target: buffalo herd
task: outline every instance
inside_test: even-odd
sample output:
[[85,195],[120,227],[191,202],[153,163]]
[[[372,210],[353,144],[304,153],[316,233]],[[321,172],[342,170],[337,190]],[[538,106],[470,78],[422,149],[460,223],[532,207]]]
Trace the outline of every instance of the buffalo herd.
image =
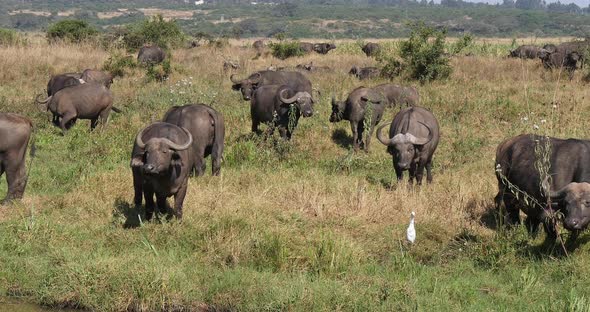
[[542,47],[531,45],[522,45],[509,52],[509,57],[521,58],[524,59],[540,59],[545,69],[553,70],[554,69],[563,69],[567,71],[571,80],[574,72],[578,67],[579,64],[583,68],[584,57],[590,50],[590,41],[585,40],[583,41],[575,41],[565,42],[558,45],[551,44],[547,44]]
[[[495,200],[498,211],[504,211],[508,224],[519,224],[521,211],[526,214],[526,226],[533,233],[537,231],[539,223],[543,223],[549,239],[556,239],[557,233],[551,215],[555,212],[563,213],[564,227],[572,232],[572,241],[590,222],[590,141],[571,139],[561,139],[524,134],[505,140],[497,147],[495,164],[499,190]],[[212,176],[220,175],[224,146],[225,128],[223,115],[205,103],[171,107],[160,121],[154,122],[139,131],[134,140],[131,155],[135,206],[139,209],[145,200],[146,219],[151,220],[156,209],[162,213],[167,213],[167,197],[174,197],[174,215],[180,220],[190,175],[202,176],[205,171],[205,158],[211,156]],[[368,151],[371,139],[387,108],[400,107],[392,121],[381,125],[376,130],[376,136],[392,157],[393,168],[398,180],[402,180],[404,170],[409,172],[409,183],[421,184],[426,169],[426,182],[432,182],[432,160],[440,140],[439,122],[431,111],[420,106],[420,95],[415,87],[386,83],[371,87],[360,86],[351,91],[343,101],[332,96],[332,109],[329,121],[333,123],[345,120],[350,121],[353,149]],[[261,70],[241,78],[231,75],[232,89],[241,92],[242,99],[250,102],[252,133],[261,134],[260,123],[268,124],[268,134],[278,128],[281,138],[290,140],[301,117],[310,118],[314,115],[315,100],[311,81],[301,71]],[[47,98],[35,100],[53,115],[53,124],[61,129],[63,134],[79,119],[89,119],[91,130],[100,122],[106,126],[110,111],[121,112],[113,106],[113,95],[109,89],[114,77],[110,73],[94,70],[87,70],[81,73],[65,73],[51,77],[47,85]],[[29,141],[34,141],[34,128],[30,119],[11,113],[0,113],[0,175],[7,173],[8,191],[3,203],[22,198],[27,182],[25,156]],[[540,58],[546,67],[564,66],[572,72],[583,54],[580,50],[587,45],[579,43],[567,43],[559,45],[547,45],[542,48],[529,45],[510,51],[510,56],[525,58]],[[166,53],[157,46],[145,46],[139,51],[138,63],[159,63],[165,59]],[[538,145],[550,146],[549,172],[542,177],[535,162]],[[309,52],[324,54],[336,47],[332,44],[301,43],[301,48]],[[360,68],[354,66],[350,73],[364,80],[378,75],[378,69],[370,67]],[[370,57],[381,51],[378,44],[368,43],[361,49]],[[253,47],[259,52],[265,44],[258,40]],[[315,66],[311,63],[299,68],[310,72]],[[515,188],[525,194],[520,196],[514,192]],[[387,135],[382,131],[387,125],[389,129]]]

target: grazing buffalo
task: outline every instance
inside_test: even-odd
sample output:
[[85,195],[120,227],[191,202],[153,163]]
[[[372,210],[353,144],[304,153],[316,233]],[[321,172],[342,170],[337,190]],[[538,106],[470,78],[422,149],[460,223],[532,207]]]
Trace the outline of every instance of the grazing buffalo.
[[403,171],[409,170],[409,182],[413,183],[414,177],[418,185],[421,185],[423,176],[424,168],[426,168],[427,174],[427,182],[432,183],[432,158],[440,139],[439,126],[437,120],[431,112],[421,107],[410,107],[400,111],[394,118],[389,131],[389,138],[385,138],[382,134],[382,129],[389,124],[381,125],[377,131],[377,136],[380,142],[387,146],[387,151],[393,156],[393,165],[399,182],[403,176]]
[[217,176],[220,174],[224,145],[224,137],[225,133],[224,120],[221,114],[209,106],[202,104],[191,104],[193,105],[175,106],[168,110],[163,119],[164,122],[167,122],[188,130],[191,134],[193,139],[192,144],[194,170],[198,176],[202,176],[206,170],[205,158],[211,155],[212,165],[212,175]]
[[[332,101],[332,112],[329,120],[333,123],[343,120],[349,120],[353,135],[353,147],[356,152],[361,148],[368,152],[371,138],[374,128],[380,121],[384,112],[386,99],[379,93],[370,88],[360,87],[352,91],[347,98],[345,102],[338,102],[333,96]],[[363,134],[366,129],[368,132],[365,142],[363,139]]]
[[188,178],[194,166],[193,162],[192,135],[188,130],[170,123],[160,122],[155,122],[140,131],[136,137],[132,152],[131,163],[135,195],[134,202],[138,209],[142,203],[142,194],[145,199],[146,219],[151,221],[154,211],[154,193],[156,197],[157,206],[160,213],[167,213],[168,209],[167,198],[174,195],[174,208],[177,218],[182,219],[182,209],[187,190]]
[[82,73],[81,78],[85,83],[96,83],[101,84],[108,88],[110,88],[111,84],[113,83],[114,75],[108,72],[97,70],[89,69],[87,69]]
[[307,92],[312,95],[312,86],[310,81],[302,73],[293,71],[274,71],[266,70],[254,73],[245,79],[235,79],[233,74],[229,79],[233,82],[232,89],[235,90],[240,90],[245,101],[249,100],[252,96],[253,91],[261,86],[274,84],[277,85],[286,85],[297,92]]
[[153,45],[151,46],[145,46],[140,49],[137,59],[139,63],[144,64],[149,64],[153,65],[162,63],[166,57],[166,53],[158,46]]
[[265,53],[266,47],[266,46],[263,40],[256,40],[253,44],[253,48],[254,48],[256,52],[256,57],[254,58],[258,58],[260,57]]
[[293,132],[297,125],[300,117],[311,117],[313,114],[313,106],[314,102],[310,93],[305,91],[297,91],[286,85],[266,85],[258,88],[255,92],[251,102],[252,131],[260,135],[259,127],[260,123],[269,123],[269,134],[273,133],[275,128],[278,127],[281,137],[290,141]]
[[[499,192],[495,198],[497,209],[504,203],[508,224],[520,224],[519,209],[527,215],[525,222],[530,233],[536,233],[539,223],[543,222],[549,240],[556,240],[557,234],[548,214],[553,209],[561,212],[565,217],[563,221],[565,228],[573,232],[569,240],[573,242],[581,230],[585,229],[590,221],[590,210],[588,206],[590,199],[590,183],[590,140],[562,139],[524,134],[503,141],[496,150],[496,174],[498,181]],[[549,152],[547,165],[549,180],[541,177],[536,162],[539,147],[546,147]],[[546,205],[548,197],[556,205],[550,208]]]
[[320,54],[326,54],[331,50],[336,49],[336,45],[331,43],[316,43],[318,44],[314,44],[313,49],[316,52]]
[[84,82],[80,79],[82,75],[81,73],[66,73],[52,76],[48,82],[47,87],[47,95],[50,96],[67,87],[79,85]]
[[314,45],[313,43],[305,42],[300,42],[299,44],[300,50],[302,50],[305,54],[310,53],[314,51]]
[[568,73],[571,80],[579,62],[582,58],[579,53],[574,51],[570,52],[566,52],[566,50],[558,47],[554,52],[550,52],[547,50],[542,50],[539,52],[539,56],[545,68],[550,70],[555,69],[565,69]]
[[117,112],[121,112],[117,108],[113,107],[113,97],[111,91],[102,84],[87,83],[76,86],[66,88],[49,97],[43,101],[36,100],[38,104],[47,104],[47,109],[53,113],[53,125],[61,128],[64,134],[75,123],[77,119],[91,119],[90,127],[92,131],[96,126],[99,119],[105,127],[111,110]]
[[512,57],[519,58],[536,59],[538,56],[539,51],[542,50],[538,47],[533,45],[522,45],[511,51],[510,52],[509,56]]
[[6,172],[8,191],[6,196],[0,204],[6,204],[13,200],[22,198],[24,193],[27,182],[25,163],[26,150],[32,133],[33,127],[32,122],[28,119],[20,115],[9,113],[0,113],[0,177]]
[[416,88],[397,85],[389,83],[386,83],[373,87],[373,90],[382,94],[387,101],[387,107],[392,108],[399,105],[401,108],[403,105],[410,106],[415,106],[419,105],[419,94]]
[[377,56],[380,51],[381,48],[379,44],[377,43],[366,43],[362,48],[362,50],[366,55],[368,57]]
[[381,72],[377,67],[364,67],[360,68],[354,65],[348,73],[356,77],[361,80],[376,78],[380,76]]

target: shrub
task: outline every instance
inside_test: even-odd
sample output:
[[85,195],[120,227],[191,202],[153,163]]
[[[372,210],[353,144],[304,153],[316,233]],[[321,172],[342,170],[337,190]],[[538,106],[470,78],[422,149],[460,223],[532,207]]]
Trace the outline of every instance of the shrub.
[[10,29],[0,28],[0,45],[15,45],[24,44],[26,41],[21,34],[20,34],[15,31]]
[[157,45],[164,49],[168,49],[170,47],[179,47],[185,42],[185,35],[175,21],[165,21],[161,15],[158,15],[153,17],[128,26],[124,35],[124,40],[128,50],[137,50],[145,44],[148,43],[152,43]]
[[125,74],[127,69],[131,69],[136,67],[137,65],[135,61],[134,57],[120,53],[119,51],[114,51],[105,62],[102,67],[103,70],[111,73],[116,76],[123,77]]
[[457,42],[455,42],[451,47],[451,51],[449,51],[453,54],[458,54],[473,43],[474,38],[471,34],[467,33],[460,37]]
[[437,79],[444,79],[448,77],[453,70],[450,66],[448,57],[444,55],[444,50],[446,35],[446,31],[440,31],[430,27],[425,26],[422,22],[413,27],[409,39],[405,41],[401,41],[399,45],[401,61],[401,67],[406,74],[412,79],[416,79],[423,83],[429,81]]
[[290,42],[269,43],[269,46],[272,52],[273,56],[282,60],[286,59],[290,57],[300,56],[304,55],[304,53],[300,46],[299,42],[292,41]]
[[93,38],[98,32],[94,27],[90,26],[87,22],[80,20],[62,20],[50,26],[47,31],[47,37],[49,41],[54,41],[59,39],[74,42],[80,42],[89,39]]
[[155,64],[148,64],[147,68],[146,69],[146,76],[148,80],[155,80],[159,82],[162,82],[166,80],[169,76],[172,71],[169,58],[166,58],[162,63],[154,65]]

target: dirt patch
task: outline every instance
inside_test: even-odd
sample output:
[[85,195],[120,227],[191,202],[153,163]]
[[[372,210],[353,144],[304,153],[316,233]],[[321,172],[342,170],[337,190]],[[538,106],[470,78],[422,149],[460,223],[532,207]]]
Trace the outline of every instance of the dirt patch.
[[26,9],[24,10],[16,10],[8,13],[9,15],[26,14],[32,14],[32,15],[48,17],[51,16],[51,13],[46,11],[35,11]]
[[145,15],[148,16],[162,15],[165,20],[178,19],[183,20],[192,19],[194,14],[208,14],[208,11],[202,10],[189,10],[185,11],[175,10],[162,9],[152,8],[141,8],[137,10],[141,12]]

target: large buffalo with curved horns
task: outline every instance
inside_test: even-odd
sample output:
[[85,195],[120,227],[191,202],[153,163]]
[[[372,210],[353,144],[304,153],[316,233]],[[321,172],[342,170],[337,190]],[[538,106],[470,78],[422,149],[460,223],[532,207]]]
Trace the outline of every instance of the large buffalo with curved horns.
[[54,125],[61,128],[64,134],[79,119],[87,119],[91,120],[90,127],[92,131],[97,126],[99,119],[105,127],[106,125],[110,111],[120,112],[121,111],[113,106],[113,96],[110,90],[103,85],[96,83],[83,84],[66,88],[49,97],[42,101],[37,99],[38,104],[46,105],[47,110],[52,112]]
[[297,91],[294,90],[288,86],[282,85],[265,85],[256,90],[251,101],[251,107],[252,129],[254,133],[260,134],[259,127],[260,123],[269,123],[269,133],[273,132],[278,126],[281,137],[285,139],[291,139],[292,133],[295,129],[301,116],[310,118],[313,114],[313,106],[314,102],[310,93]]
[[174,196],[174,208],[176,217],[181,219],[184,199],[186,195],[189,175],[194,165],[193,160],[193,149],[190,148],[193,142],[193,138],[189,130],[182,128],[170,123],[162,122],[156,122],[147,126],[137,134],[133,148],[130,164],[133,172],[134,200],[137,209],[142,205],[142,194],[145,199],[146,219],[150,221],[153,216],[155,204],[154,199],[155,194],[158,210],[162,213],[168,213],[167,197]]
[[85,80],[81,80],[82,73],[63,73],[65,74],[60,74],[52,76],[47,84],[47,95],[50,96],[65,88],[82,84]]
[[223,116],[211,107],[204,104],[193,104],[182,106],[175,106],[169,109],[162,121],[174,124],[180,127],[187,129],[191,133],[193,140],[192,144],[194,169],[198,177],[204,174],[206,166],[205,162],[205,158],[211,155],[212,163],[212,175],[217,176],[220,174],[222,157],[223,154],[225,129]]
[[302,73],[293,71],[273,71],[265,70],[256,72],[244,79],[236,79],[234,74],[230,78],[233,84],[231,89],[241,91],[244,100],[246,101],[251,99],[253,93],[258,87],[266,85],[286,85],[297,92],[307,92],[312,95],[312,84]]
[[[496,149],[496,172],[499,190],[495,199],[498,210],[504,202],[506,214],[506,220],[508,224],[520,224],[520,209],[527,215],[525,222],[529,231],[535,233],[542,221],[549,241],[557,239],[557,234],[550,218],[550,210],[559,211],[564,215],[563,223],[564,227],[572,232],[569,238],[569,242],[574,242],[580,231],[584,230],[590,222],[590,165],[590,140],[563,139],[525,134],[505,140]],[[549,179],[541,177],[535,160],[538,154],[538,147],[545,147],[549,152],[549,158],[547,163]],[[549,197],[554,205],[547,207]]]
[[420,107],[411,107],[400,111],[394,118],[391,124],[388,138],[382,135],[382,129],[389,124],[381,125],[377,131],[377,136],[380,142],[387,146],[387,151],[393,156],[393,164],[398,181],[402,179],[404,170],[409,170],[409,182],[412,183],[414,178],[419,186],[422,182],[424,167],[427,171],[427,183],[432,182],[432,159],[440,138],[439,125],[434,115],[429,111]]

